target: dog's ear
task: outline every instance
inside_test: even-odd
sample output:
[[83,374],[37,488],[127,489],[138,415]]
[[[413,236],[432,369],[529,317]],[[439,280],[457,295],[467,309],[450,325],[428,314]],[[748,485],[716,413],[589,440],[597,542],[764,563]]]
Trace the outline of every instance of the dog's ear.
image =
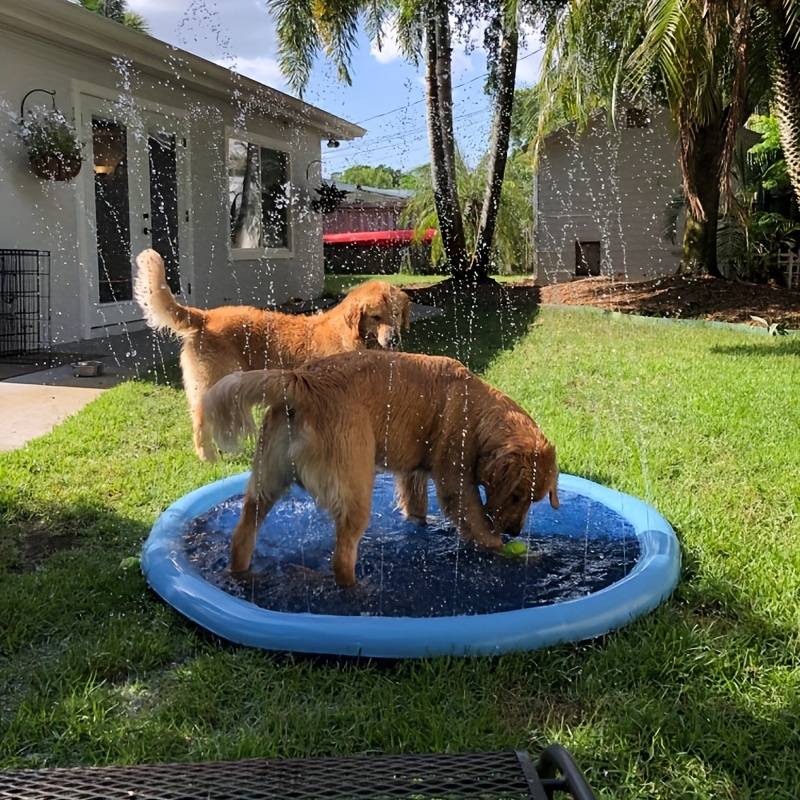
[[543,449],[538,455],[539,468],[543,470],[550,483],[548,494],[550,504],[552,508],[558,509],[560,504],[557,487],[559,472],[555,446],[548,442]]
[[355,334],[359,333],[361,320],[365,310],[363,304],[358,301],[353,301],[352,306],[347,309],[344,316],[345,321],[348,326]]
[[497,488],[504,485],[509,485],[513,482],[512,478],[519,473],[520,463],[520,453],[515,447],[504,445],[479,456],[476,467],[478,482],[484,485],[491,485]]

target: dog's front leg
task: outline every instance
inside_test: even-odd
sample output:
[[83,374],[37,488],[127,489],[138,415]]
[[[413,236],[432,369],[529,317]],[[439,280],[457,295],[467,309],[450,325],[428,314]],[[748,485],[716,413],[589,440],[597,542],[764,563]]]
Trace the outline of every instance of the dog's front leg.
[[455,474],[434,474],[434,481],[442,510],[455,525],[461,537],[488,549],[499,550],[503,545],[502,539],[492,532],[481,502],[478,489],[469,478]]

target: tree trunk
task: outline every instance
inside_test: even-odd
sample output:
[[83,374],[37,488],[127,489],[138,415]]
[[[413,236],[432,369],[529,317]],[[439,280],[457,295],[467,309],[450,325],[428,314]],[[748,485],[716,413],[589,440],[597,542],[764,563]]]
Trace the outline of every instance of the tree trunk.
[[780,0],[769,3],[774,33],[774,47],[772,63],[774,110],[778,123],[780,138],[790,180],[798,204],[800,207],[800,49],[793,47],[785,7]]
[[433,5],[425,27],[425,46],[428,129],[431,154],[431,172],[434,197],[440,232],[450,272],[457,277],[463,275],[466,270],[468,262],[464,229],[458,194],[455,167],[455,143],[452,113],[451,53],[448,8],[445,0],[438,0]]
[[717,262],[717,230],[720,202],[720,169],[724,140],[725,122],[718,120],[698,128],[678,124],[681,131],[681,165],[683,174],[684,190],[688,204],[687,218],[683,237],[680,269],[682,273],[705,273],[717,277],[721,277]]
[[515,16],[505,20],[501,38],[499,57],[496,71],[495,104],[487,168],[487,182],[476,237],[476,244],[471,266],[473,277],[479,281],[488,277],[498,211],[501,200],[502,189],[507,158],[512,117],[518,48],[518,24]]

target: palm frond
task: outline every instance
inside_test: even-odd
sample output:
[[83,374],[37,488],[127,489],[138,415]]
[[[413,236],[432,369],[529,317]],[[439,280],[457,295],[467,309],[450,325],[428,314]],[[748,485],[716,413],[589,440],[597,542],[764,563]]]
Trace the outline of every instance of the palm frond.
[[130,29],[142,33],[149,33],[149,26],[144,16],[135,12],[126,10],[123,14],[123,24]]
[[269,7],[275,19],[279,45],[278,53],[281,70],[291,88],[301,95],[309,80],[315,57],[321,46],[315,18],[314,0],[270,0]]

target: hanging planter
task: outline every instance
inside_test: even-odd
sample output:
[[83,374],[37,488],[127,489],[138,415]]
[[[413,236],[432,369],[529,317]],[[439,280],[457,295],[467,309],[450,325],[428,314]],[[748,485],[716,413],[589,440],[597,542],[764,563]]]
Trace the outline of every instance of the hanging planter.
[[[27,93],[22,101],[18,126],[19,136],[27,150],[31,169],[38,178],[51,181],[69,181],[79,173],[83,160],[81,146],[74,128],[55,104],[55,92],[39,89],[34,89]],[[32,92],[45,92],[53,97],[52,109],[36,109],[26,116],[24,105],[27,98]]]
[[320,187],[313,189],[320,197],[311,201],[311,209],[316,212],[320,212],[324,214],[329,214],[336,210],[347,196],[349,192],[340,189],[333,183],[322,183]]

